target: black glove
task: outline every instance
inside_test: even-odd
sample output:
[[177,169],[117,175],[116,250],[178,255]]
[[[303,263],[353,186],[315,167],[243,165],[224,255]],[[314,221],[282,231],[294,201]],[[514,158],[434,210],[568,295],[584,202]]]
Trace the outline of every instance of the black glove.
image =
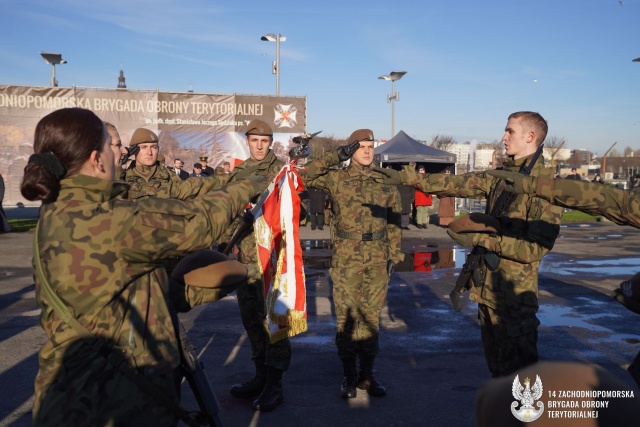
[[396,268],[396,264],[394,261],[390,260],[388,260],[387,265],[387,273],[389,278],[391,278]]
[[136,156],[137,154],[140,150],[140,148],[138,144],[135,145],[127,147],[125,147],[126,152],[127,153],[122,155],[119,161],[120,166],[124,166],[127,162],[130,157],[132,156]]
[[338,155],[338,159],[343,162],[351,158],[355,152],[359,149],[360,145],[360,141],[355,141],[347,145],[340,146],[337,151]]

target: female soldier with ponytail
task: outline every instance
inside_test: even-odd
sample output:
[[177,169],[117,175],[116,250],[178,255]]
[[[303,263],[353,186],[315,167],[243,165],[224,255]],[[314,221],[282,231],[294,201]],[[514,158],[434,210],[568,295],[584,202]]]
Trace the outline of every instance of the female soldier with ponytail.
[[114,154],[110,147],[110,137],[101,120],[91,110],[68,108],[55,111],[41,119],[35,130],[34,152],[25,168],[21,191],[25,199],[43,201],[34,243],[36,297],[41,309],[40,323],[48,337],[39,354],[39,370],[35,381],[34,425],[143,425],[168,426],[178,424],[176,409],[180,401],[179,349],[172,306],[208,302],[207,289],[186,289],[182,292],[170,292],[162,261],[210,247],[254,195],[267,185],[265,181],[243,180],[192,201],[150,198],[137,201],[122,200],[128,185],[114,180]]

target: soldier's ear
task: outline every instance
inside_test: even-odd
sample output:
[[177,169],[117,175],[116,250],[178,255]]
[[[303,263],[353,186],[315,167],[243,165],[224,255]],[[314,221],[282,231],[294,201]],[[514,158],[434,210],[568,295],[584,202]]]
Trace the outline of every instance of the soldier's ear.
[[529,131],[527,135],[528,135],[527,143],[528,142],[535,142],[536,138],[536,132],[532,130],[533,131]]

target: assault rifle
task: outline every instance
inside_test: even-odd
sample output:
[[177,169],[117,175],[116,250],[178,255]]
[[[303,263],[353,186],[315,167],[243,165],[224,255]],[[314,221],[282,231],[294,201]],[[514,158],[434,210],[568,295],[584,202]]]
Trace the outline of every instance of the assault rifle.
[[180,331],[181,366],[183,374],[190,386],[201,410],[194,415],[189,414],[189,418],[183,417],[182,420],[191,426],[199,426],[222,427],[223,424],[219,416],[219,404],[211,386],[203,364],[198,358],[195,352],[195,348],[188,339],[187,333],[182,323],[178,321]]
[[[481,286],[485,279],[482,269],[483,264],[492,271],[496,271],[499,265],[500,259],[496,253],[492,252],[481,246],[475,246],[467,257],[465,263],[453,289],[449,295],[455,310],[458,312],[461,310],[461,297],[463,292],[470,289],[473,283],[474,286]],[[498,197],[488,214],[494,218],[498,218],[504,214],[517,197],[517,194],[508,192],[503,190]],[[519,173],[525,175],[529,175],[543,151],[544,144],[542,143],[535,152],[529,163],[523,163],[520,168]]]

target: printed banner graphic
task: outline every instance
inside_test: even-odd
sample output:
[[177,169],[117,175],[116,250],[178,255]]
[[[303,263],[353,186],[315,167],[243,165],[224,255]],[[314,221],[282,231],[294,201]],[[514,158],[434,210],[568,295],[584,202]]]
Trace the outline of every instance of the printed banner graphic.
[[274,132],[273,152],[283,161],[287,161],[287,153],[292,143],[291,138],[306,132],[306,97],[287,97],[158,92],[141,92],[121,90],[0,85],[0,173],[5,181],[6,191],[3,206],[14,206],[21,203],[27,205],[34,204],[23,199],[18,190],[28,158],[33,152],[33,138],[35,127],[40,119],[54,110],[69,107],[79,107],[92,110],[103,120],[115,124],[124,146],[128,146],[131,136],[136,129],[142,127],[152,130],[159,135],[160,151],[170,166],[177,157],[185,162],[184,170],[191,172],[193,164],[199,161],[199,157],[207,155],[209,166],[215,167],[227,160],[233,165],[250,157],[245,141],[244,129],[251,120],[258,118],[270,124]]

